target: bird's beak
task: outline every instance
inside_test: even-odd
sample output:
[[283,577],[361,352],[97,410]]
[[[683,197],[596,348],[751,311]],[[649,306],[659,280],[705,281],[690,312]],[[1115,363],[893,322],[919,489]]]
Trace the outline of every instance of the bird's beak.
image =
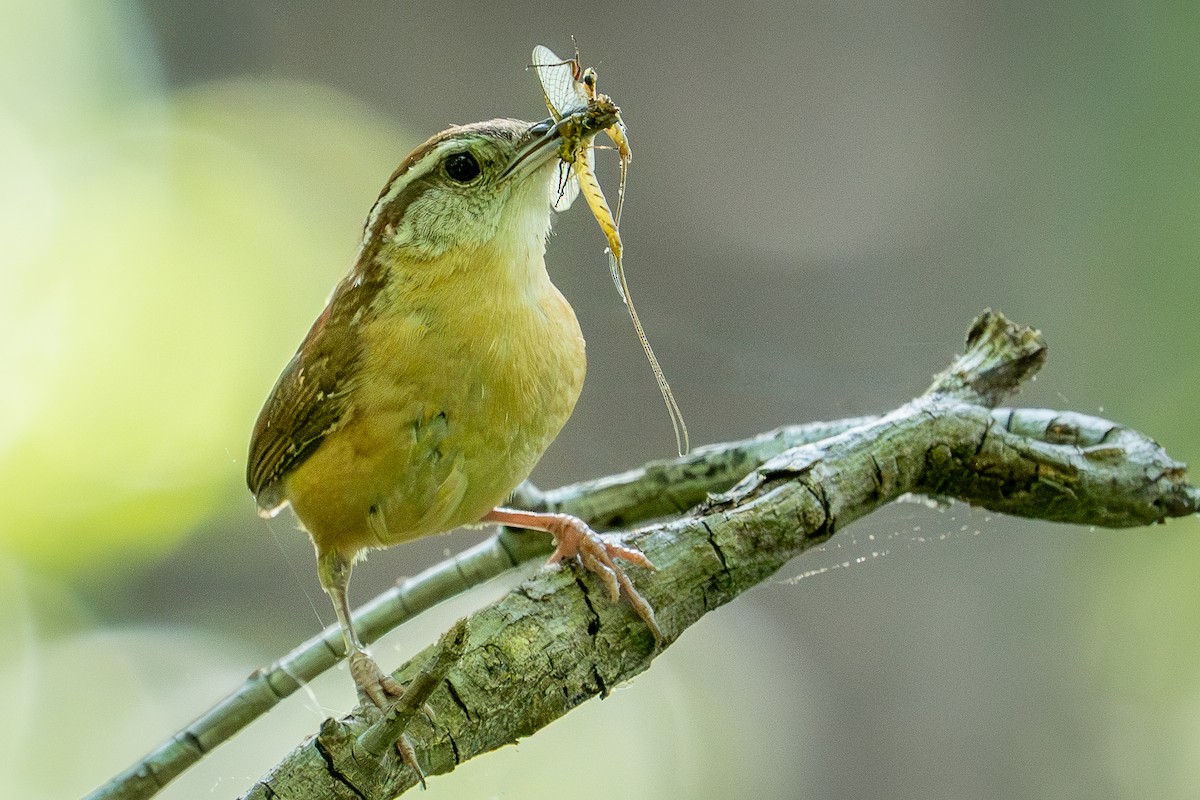
[[515,156],[500,176],[502,180],[513,176],[530,174],[566,153],[574,151],[597,134],[617,122],[620,116],[617,108],[610,103],[605,106],[584,106],[557,120],[549,118],[533,124],[523,137]]

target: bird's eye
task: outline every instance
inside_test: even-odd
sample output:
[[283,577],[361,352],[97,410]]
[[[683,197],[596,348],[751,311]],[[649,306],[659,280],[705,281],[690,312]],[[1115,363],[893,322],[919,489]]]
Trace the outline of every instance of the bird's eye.
[[467,183],[479,176],[481,169],[477,159],[468,151],[454,153],[447,157],[445,164],[446,174],[453,180],[460,183]]

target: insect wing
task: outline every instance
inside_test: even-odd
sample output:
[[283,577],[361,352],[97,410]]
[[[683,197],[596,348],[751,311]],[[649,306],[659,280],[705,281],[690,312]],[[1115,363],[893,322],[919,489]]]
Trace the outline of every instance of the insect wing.
[[575,76],[578,68],[574,60],[563,60],[547,47],[538,44],[533,51],[533,66],[537,72],[547,106],[553,116],[557,119],[587,105],[587,98]]
[[553,211],[560,213],[569,209],[573,202],[578,196],[580,192],[580,182],[572,164],[560,161],[558,168],[558,178],[550,185],[550,204]]

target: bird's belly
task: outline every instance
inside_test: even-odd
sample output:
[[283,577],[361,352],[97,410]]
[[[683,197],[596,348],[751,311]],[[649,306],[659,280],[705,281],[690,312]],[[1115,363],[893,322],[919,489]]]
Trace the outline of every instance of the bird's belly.
[[[346,423],[288,477],[288,495],[318,547],[351,553],[426,536],[478,521],[525,479],[568,418],[580,393],[585,367],[583,341],[573,312],[552,286],[551,291],[525,313],[510,309],[504,320],[484,319],[479,326],[460,325],[451,330],[396,330],[376,339],[373,362],[386,366],[363,377]],[[492,336],[455,336],[455,331],[494,331]]]

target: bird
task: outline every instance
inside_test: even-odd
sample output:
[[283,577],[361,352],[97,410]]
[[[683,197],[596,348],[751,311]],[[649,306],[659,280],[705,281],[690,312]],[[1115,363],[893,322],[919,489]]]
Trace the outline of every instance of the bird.
[[572,307],[551,281],[544,261],[560,164],[572,161],[597,133],[614,124],[619,110],[608,99],[559,118],[534,123],[505,118],[451,127],[431,137],[400,162],[369,211],[354,260],[267,397],[252,432],[245,479],[263,517],[273,516],[289,505],[314,545],[321,586],[331,599],[343,635],[349,667],[361,701],[386,709],[404,689],[371,658],[355,631],[347,592],[353,566],[369,551],[475,524],[491,523],[550,532],[556,541],[551,563],[576,559],[601,578],[615,601],[622,591],[659,641],[663,640],[651,607],[633,586],[619,561],[654,569],[643,552],[596,533],[574,516],[507,509],[503,504],[528,475],[569,418],[580,394],[586,371],[585,343]]

